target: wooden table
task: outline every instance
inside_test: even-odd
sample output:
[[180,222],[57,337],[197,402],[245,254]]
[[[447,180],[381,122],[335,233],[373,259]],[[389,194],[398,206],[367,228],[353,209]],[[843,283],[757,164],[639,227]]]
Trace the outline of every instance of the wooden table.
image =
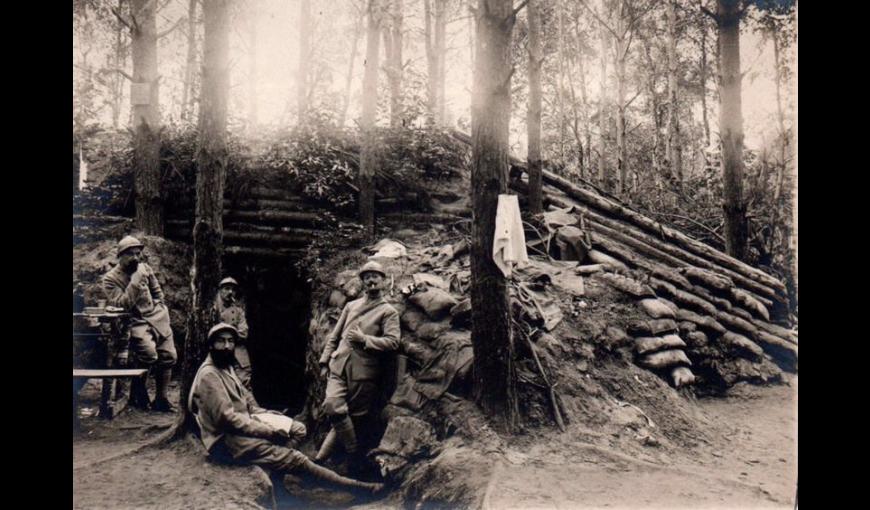
[[[74,324],[73,337],[75,350],[75,341],[85,342],[97,350],[94,362],[98,366],[73,367],[73,380],[80,380],[82,385],[88,379],[102,378],[102,386],[99,416],[106,419],[111,419],[121,411],[126,405],[129,395],[123,395],[120,399],[116,387],[116,380],[144,376],[148,369],[126,369],[129,344],[125,324],[130,315],[123,312],[113,312],[95,308],[86,308],[83,312],[73,314]],[[74,423],[77,423],[77,394],[81,387],[74,386],[73,405]],[[88,331],[78,330],[76,323]]]

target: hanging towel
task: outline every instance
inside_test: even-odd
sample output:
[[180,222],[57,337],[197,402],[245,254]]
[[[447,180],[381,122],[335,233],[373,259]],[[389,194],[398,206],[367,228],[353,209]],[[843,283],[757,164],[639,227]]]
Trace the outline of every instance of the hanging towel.
[[525,239],[517,195],[500,194],[498,198],[493,247],[493,259],[506,278],[511,275],[512,264],[528,262]]

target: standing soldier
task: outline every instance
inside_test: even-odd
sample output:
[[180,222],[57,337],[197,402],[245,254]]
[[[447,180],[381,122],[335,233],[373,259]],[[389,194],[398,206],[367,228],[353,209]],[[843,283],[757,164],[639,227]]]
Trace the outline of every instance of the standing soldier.
[[163,291],[153,269],[142,260],[143,243],[131,236],[126,236],[118,243],[117,250],[118,264],[102,277],[101,285],[109,305],[121,308],[132,315],[129,325],[130,345],[134,361],[146,368],[154,367],[153,371],[156,385],[155,401],[150,402],[145,382],[142,378],[135,378],[131,384],[131,404],[142,409],[150,408],[155,411],[174,412],[176,408],[167,400],[172,368],[176,362],[177,357],[168,309],[165,304]]
[[357,451],[357,439],[351,417],[360,417],[369,413],[378,394],[377,382],[381,371],[380,355],[387,351],[395,351],[400,345],[400,324],[398,311],[386,301],[382,294],[386,273],[379,263],[371,261],[361,267],[359,274],[365,292],[364,296],[346,304],[336,325],[328,337],[319,363],[322,377],[328,376],[325,393],[324,408],[332,426],[315,459],[319,462],[329,457],[337,441],[341,442],[350,455]]
[[233,277],[227,277],[220,282],[218,295],[215,300],[214,310],[220,322],[232,325],[237,330],[238,338],[235,348],[235,357],[236,361],[234,366],[236,375],[248,390],[252,391],[251,382],[252,372],[249,352],[247,347],[248,337],[248,328],[244,303],[238,297],[238,283]]

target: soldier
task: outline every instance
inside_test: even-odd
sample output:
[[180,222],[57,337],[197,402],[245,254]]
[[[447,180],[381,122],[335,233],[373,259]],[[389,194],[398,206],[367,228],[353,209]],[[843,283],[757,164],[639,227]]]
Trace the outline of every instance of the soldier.
[[154,271],[142,259],[143,243],[131,236],[126,236],[117,245],[118,264],[102,277],[101,284],[108,304],[123,309],[132,315],[129,323],[130,345],[134,361],[144,367],[153,368],[156,387],[155,401],[151,402],[143,378],[134,379],[131,385],[131,404],[139,408],[165,412],[175,412],[175,407],[169,402],[167,393],[171,377],[171,371],[177,359],[168,309],[164,302],[164,294]]
[[252,373],[249,352],[247,347],[248,335],[245,306],[238,296],[238,283],[233,277],[227,277],[220,282],[219,293],[215,300],[214,309],[219,321],[234,326],[239,334],[235,349],[235,357],[236,361],[234,368],[237,376],[248,390],[252,392],[251,381]]
[[286,428],[277,428],[269,424],[266,414],[281,414],[259,407],[251,394],[236,377],[233,365],[235,342],[238,338],[238,332],[231,324],[219,323],[210,329],[208,335],[209,353],[195,375],[188,401],[188,408],[195,417],[201,433],[201,439],[211,458],[228,463],[258,465],[280,475],[289,474],[310,475],[338,487],[363,490],[372,494],[380,493],[384,489],[384,484],[363,482],[341,476],[331,470],[313,463],[307,456],[295,449],[296,444],[307,435],[305,425],[295,420],[285,419],[290,425]]
[[333,425],[314,460],[319,462],[329,457],[338,440],[350,455],[357,451],[357,439],[351,417],[360,417],[369,413],[378,394],[377,382],[381,371],[380,355],[386,351],[395,351],[400,345],[400,324],[398,311],[387,302],[382,295],[386,274],[379,263],[371,261],[363,265],[358,274],[365,292],[364,296],[346,304],[335,327],[328,337],[320,361],[321,377],[327,378],[324,405],[325,413]]

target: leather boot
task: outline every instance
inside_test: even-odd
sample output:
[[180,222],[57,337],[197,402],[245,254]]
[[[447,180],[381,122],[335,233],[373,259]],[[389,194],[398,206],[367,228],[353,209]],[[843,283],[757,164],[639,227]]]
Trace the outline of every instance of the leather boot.
[[324,440],[314,460],[319,463],[320,463],[327,459],[334,452],[337,442],[337,434],[335,428],[331,428]]
[[144,376],[133,378],[130,385],[130,398],[129,403],[136,408],[143,410],[148,410],[150,407],[150,399],[148,395],[146,384],[147,372]]
[[155,377],[156,391],[155,399],[152,405],[152,409],[163,412],[175,412],[176,408],[168,401],[168,389],[171,379],[171,367],[161,367],[156,369]]
[[347,454],[354,454],[357,450],[357,440],[352,420],[348,415],[344,415],[342,419],[333,423],[333,429],[336,433],[336,435],[343,445]]
[[384,488],[384,484],[380,483],[369,483],[345,477],[327,468],[318,465],[309,459],[304,460],[306,461],[297,469],[308,473],[319,479],[335,486],[352,489],[359,489],[367,492],[373,495],[381,493]]

